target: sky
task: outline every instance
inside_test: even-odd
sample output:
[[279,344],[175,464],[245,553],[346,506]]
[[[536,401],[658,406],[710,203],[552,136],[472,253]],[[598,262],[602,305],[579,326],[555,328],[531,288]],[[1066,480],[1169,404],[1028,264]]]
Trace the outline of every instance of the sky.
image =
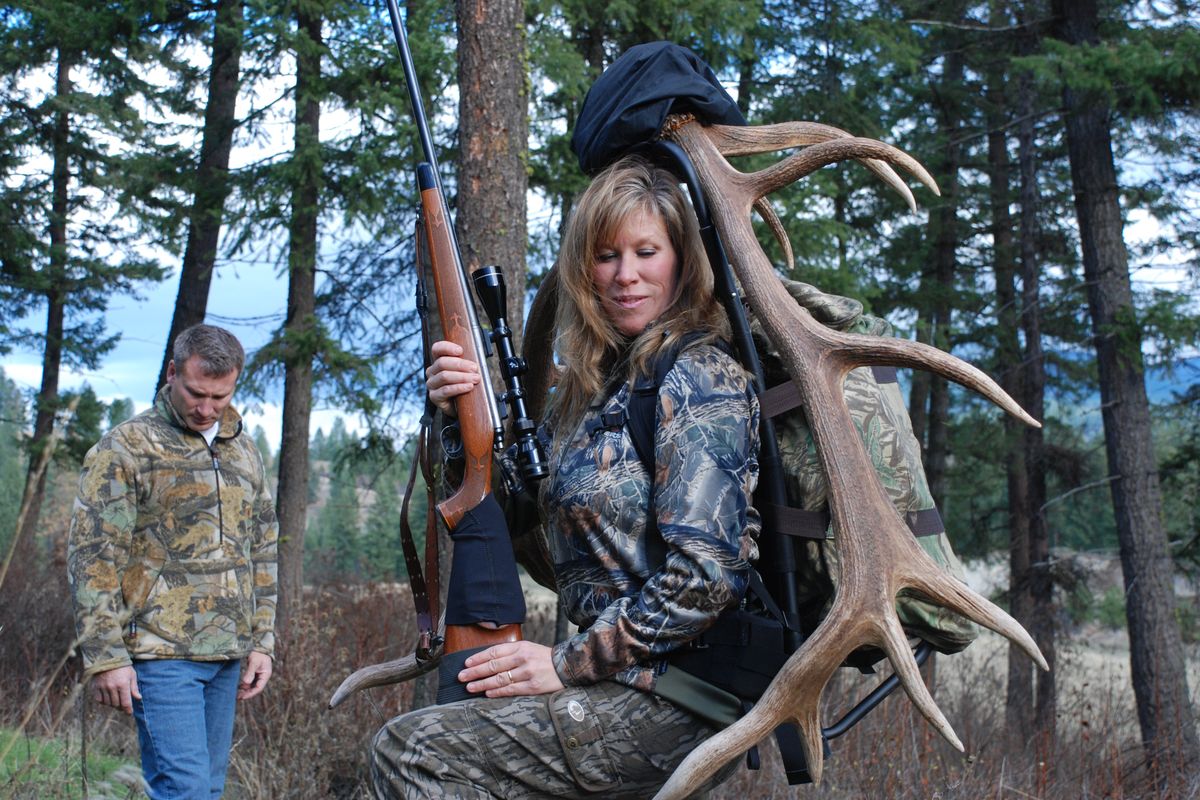
[[[152,400],[178,289],[178,268],[168,279],[147,289],[140,299],[127,295],[113,296],[105,320],[110,333],[121,333],[121,340],[96,371],[64,371],[60,379],[60,390],[78,389],[87,383],[104,403],[123,398],[132,399],[138,412],[148,407]],[[274,328],[279,325],[285,312],[287,283],[269,263],[239,266],[225,262],[217,267],[210,293],[207,321],[227,328],[237,336],[249,354],[265,343]],[[282,420],[281,395],[271,401],[261,402],[235,396],[235,407],[243,414],[249,431],[261,425],[273,449],[278,450]],[[5,375],[26,392],[36,392],[41,382],[40,353],[16,351],[0,358]],[[353,416],[328,408],[316,408],[313,413],[309,431],[314,435],[319,428],[329,432],[335,418],[341,415],[350,431],[363,427]],[[44,324],[44,309],[27,318],[26,323],[35,328]]]

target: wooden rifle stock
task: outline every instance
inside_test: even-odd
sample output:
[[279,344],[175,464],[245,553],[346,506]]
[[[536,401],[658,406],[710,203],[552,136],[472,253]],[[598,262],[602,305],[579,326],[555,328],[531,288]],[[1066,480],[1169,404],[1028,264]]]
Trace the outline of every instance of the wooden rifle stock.
[[[463,357],[478,364],[481,379],[477,387],[454,399],[464,456],[464,472],[461,484],[455,492],[436,506],[449,530],[454,531],[465,515],[474,508],[490,493],[493,451],[502,434],[486,361],[481,346],[473,303],[464,274],[444,201],[432,164],[420,163],[417,170],[423,217],[439,316],[445,338],[463,348]],[[477,625],[446,625],[444,651],[448,654],[522,639],[520,624],[510,624],[494,628]]]
[[465,514],[477,505],[491,490],[491,472],[493,449],[496,433],[492,422],[495,415],[487,367],[473,323],[475,316],[451,233],[443,199],[429,163],[421,163],[418,167],[418,179],[428,247],[439,315],[445,338],[463,348],[463,357],[479,365],[481,380],[479,385],[454,400],[465,458],[465,469],[462,483],[456,492],[436,506],[448,528],[455,529]]

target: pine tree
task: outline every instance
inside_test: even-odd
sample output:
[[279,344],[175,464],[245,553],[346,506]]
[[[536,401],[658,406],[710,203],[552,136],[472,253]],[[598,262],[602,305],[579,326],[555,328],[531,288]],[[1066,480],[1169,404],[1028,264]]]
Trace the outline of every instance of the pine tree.
[[21,447],[21,440],[24,436],[28,422],[26,403],[17,385],[0,371],[0,553],[6,554],[14,535],[21,501],[23,479],[26,471],[26,456]]
[[[1200,762],[1200,745],[1192,712],[1171,579],[1172,566],[1161,521],[1161,498],[1152,445],[1149,404],[1146,393],[1141,331],[1135,316],[1111,138],[1112,101],[1088,77],[1068,76],[1063,92],[1067,134],[1089,308],[1094,329],[1109,468],[1116,479],[1111,485],[1124,571],[1134,687],[1143,742],[1161,785],[1168,789],[1194,777],[1194,765]],[[1053,1],[1054,35],[1086,60],[1099,50],[1101,30],[1097,3]]]
[[506,317],[513,332],[513,348],[519,353],[524,305],[526,230],[526,203],[528,147],[528,103],[523,0],[457,0],[455,4],[458,36],[459,132],[459,176],[455,224],[464,268],[469,272],[488,263],[501,266],[508,291]]
[[[400,484],[389,470],[373,482],[375,497],[368,514],[361,540],[362,557],[367,578],[377,581],[396,581],[407,574],[399,538],[401,501]],[[419,554],[424,552],[424,525],[414,526],[414,538],[421,539],[417,544]]]
[[360,552],[359,507],[355,476],[350,469],[335,469],[331,475],[330,492],[328,500],[319,515],[316,524],[318,533],[316,537],[321,549],[329,553],[333,576],[340,581],[358,577]]
[[256,425],[252,433],[255,444],[261,456],[268,475],[272,473],[274,462],[274,454],[265,431],[261,425]]
[[[0,272],[6,348],[17,343],[42,352],[42,380],[35,404],[30,466],[25,480],[30,503],[20,536],[25,557],[31,556],[46,480],[39,455],[63,406],[59,394],[59,375],[64,366],[94,369],[116,341],[99,319],[112,295],[133,290],[141,281],[162,279],[161,265],[137,254],[140,233],[155,229],[156,195],[142,196],[136,191],[148,160],[137,103],[153,104],[162,99],[139,71],[162,55],[153,38],[155,4],[100,5],[58,0],[33,3],[21,2],[4,9],[0,37],[4,100],[0,124],[5,208]],[[37,332],[17,322],[43,309],[45,322]]]
[[[223,220],[224,204],[230,188],[228,172],[236,120],[235,110],[239,86],[239,71],[244,31],[244,0],[217,0],[212,12],[211,59],[208,71],[207,94],[202,136],[195,162],[192,206],[188,218],[187,241],[180,269],[179,286],[172,322],[166,340],[165,351],[156,387],[164,385],[174,339],[185,329],[204,321],[209,291],[215,268],[218,242]],[[195,16],[207,18],[211,3],[196,3]],[[189,15],[189,26],[196,24]]]

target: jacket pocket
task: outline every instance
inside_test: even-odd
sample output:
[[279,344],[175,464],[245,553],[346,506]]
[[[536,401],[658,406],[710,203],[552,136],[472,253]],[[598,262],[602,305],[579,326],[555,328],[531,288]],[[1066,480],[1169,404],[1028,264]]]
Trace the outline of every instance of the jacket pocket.
[[121,588],[124,604],[132,619],[136,620],[144,609],[162,573],[164,564],[160,561],[156,563],[148,560],[140,560],[127,566],[122,579]]
[[565,689],[548,696],[547,703],[550,716],[566,762],[578,786],[586,791],[599,792],[615,787],[619,781],[619,775],[605,741],[605,731],[587,693],[581,689]]
[[201,658],[226,656],[246,652],[250,639],[250,616],[245,596],[248,567],[231,560],[193,559],[171,562],[162,569],[144,606],[137,615],[140,631],[149,635],[143,645],[159,655],[190,656]]

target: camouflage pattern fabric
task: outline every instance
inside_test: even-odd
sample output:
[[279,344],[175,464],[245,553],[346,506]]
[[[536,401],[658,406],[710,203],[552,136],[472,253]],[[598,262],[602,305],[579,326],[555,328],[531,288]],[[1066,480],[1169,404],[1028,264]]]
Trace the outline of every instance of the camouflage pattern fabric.
[[[550,695],[497,699],[482,699],[422,709],[390,720],[376,735],[371,752],[371,778],[375,798],[495,798],[506,800],[533,798],[593,798],[641,800],[652,796],[686,755],[716,731],[701,720],[656,696],[608,680],[586,687],[571,687]],[[738,764],[736,759],[715,776],[704,791],[730,776]]]
[[[544,510],[559,593],[568,616],[581,632],[554,646],[554,666],[565,685],[588,685],[607,678],[650,692],[665,656],[711,626],[723,610],[736,604],[746,593],[760,522],[751,500],[758,473],[758,403],[745,372],[735,360],[712,345],[696,345],[683,351],[659,388],[653,482],[643,467],[624,422],[614,424],[630,393],[628,384],[595,404],[550,460],[550,475],[541,486],[540,506]],[[645,535],[651,490],[658,535]]]
[[132,659],[159,658],[222,660],[244,657],[251,649],[273,655],[276,587],[277,523],[261,457],[232,407],[225,410],[211,452],[201,434],[188,430],[169,401],[167,387],[158,394],[155,406],[109,431],[86,455],[74,507],[68,547],[68,573],[74,599],[77,630],[87,676],[129,664]]
[[[850,371],[843,385],[847,405],[881,482],[899,513],[906,516],[935,507],[923,468],[919,443],[913,434],[904,399],[896,383],[878,384],[869,368],[860,368]],[[827,506],[828,484],[803,413],[798,409],[774,418],[784,470],[789,503],[804,510],[817,511]],[[946,654],[962,650],[976,638],[979,630],[968,619],[906,591],[897,598],[897,613],[906,631],[927,641]],[[875,336],[892,336],[892,329],[886,321],[863,313],[861,304],[849,298],[826,294],[806,284],[784,281],[791,295],[821,323],[844,332]],[[824,541],[806,541],[800,548],[806,557],[801,560],[798,587],[802,603],[809,606],[807,613],[823,617],[831,603],[838,574],[838,550],[831,526]],[[918,542],[931,558],[961,580],[965,574],[944,533],[918,537]],[[759,348],[769,356],[764,359],[768,387],[789,380],[774,352]]]

